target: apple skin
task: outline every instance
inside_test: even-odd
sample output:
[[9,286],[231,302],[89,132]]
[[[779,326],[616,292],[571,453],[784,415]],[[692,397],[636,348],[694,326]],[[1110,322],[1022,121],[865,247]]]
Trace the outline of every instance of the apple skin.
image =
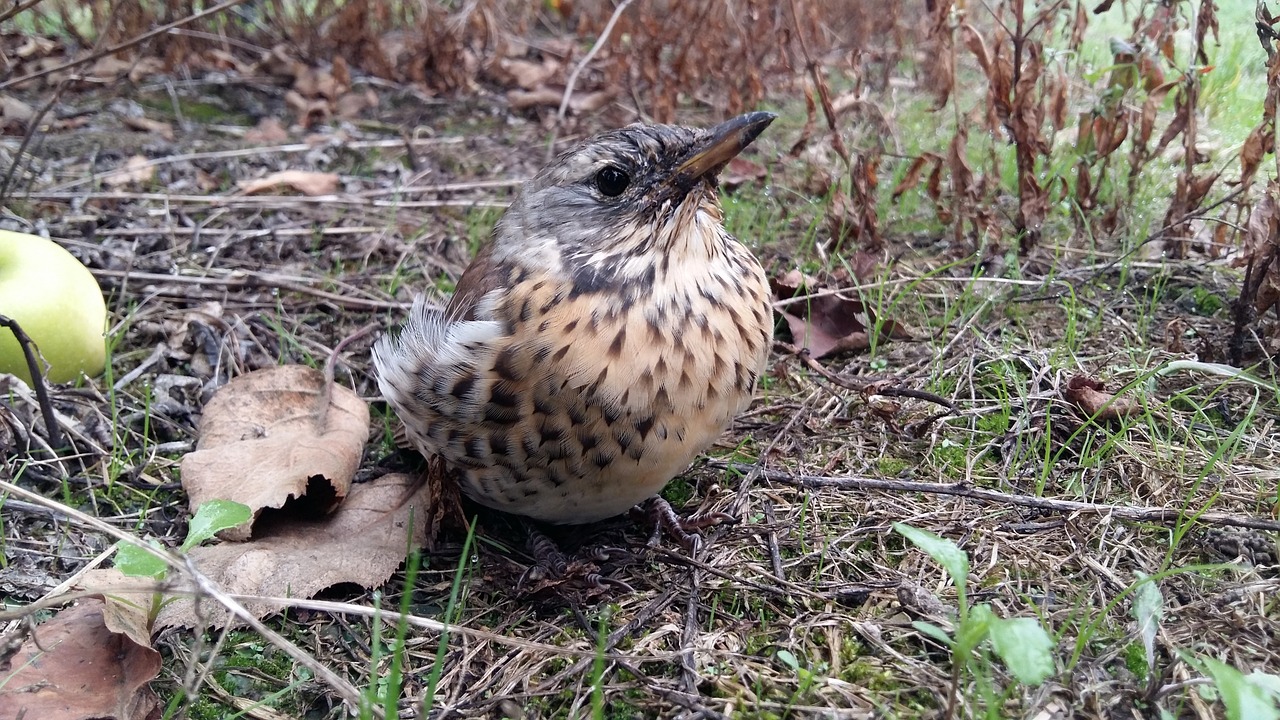
[[[107,319],[105,303],[99,285],[89,270],[67,251],[50,240],[34,235],[0,230],[0,314],[14,319],[32,340],[49,366],[47,377],[50,382],[63,383],[75,380],[82,372],[90,376],[97,376],[105,367],[106,349],[104,333]],[[32,382],[22,350],[11,329],[0,327],[0,372],[14,374],[28,383]]]

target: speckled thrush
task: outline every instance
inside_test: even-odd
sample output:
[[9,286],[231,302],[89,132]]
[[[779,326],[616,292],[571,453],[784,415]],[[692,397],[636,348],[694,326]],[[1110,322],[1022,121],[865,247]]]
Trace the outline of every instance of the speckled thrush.
[[774,114],[755,111],[708,129],[638,124],[599,134],[560,156],[525,184],[461,279],[445,310],[430,309],[420,296],[399,336],[380,338],[373,352],[381,392],[403,421],[410,439],[424,454],[438,454],[459,471],[462,492],[485,506],[543,521],[566,524],[586,523],[617,515],[654,496],[708,446],[750,402],[771,345],[773,325],[766,276],[754,255],[725,230],[717,190],[717,173],[771,124]]

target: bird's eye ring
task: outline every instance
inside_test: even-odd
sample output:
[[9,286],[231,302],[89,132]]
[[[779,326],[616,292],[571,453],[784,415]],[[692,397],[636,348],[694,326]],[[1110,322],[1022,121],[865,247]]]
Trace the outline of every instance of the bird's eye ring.
[[630,178],[626,172],[615,166],[610,165],[603,168],[596,173],[594,181],[596,187],[602,195],[609,197],[616,197],[622,194],[630,184]]

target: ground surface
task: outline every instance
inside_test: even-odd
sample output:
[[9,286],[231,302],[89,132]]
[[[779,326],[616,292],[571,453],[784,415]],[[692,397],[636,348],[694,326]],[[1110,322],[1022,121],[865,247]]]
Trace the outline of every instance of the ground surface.
[[[741,522],[714,530],[695,559],[675,547],[646,548],[646,530],[620,520],[556,535],[563,545],[630,587],[599,590],[530,580],[520,533],[500,518],[482,516],[472,554],[461,561],[462,534],[443,534],[410,589],[399,574],[377,592],[384,607],[397,606],[406,590],[410,612],[493,634],[409,632],[401,710],[410,717],[433,688],[432,708],[443,716],[588,716],[598,693],[608,717],[922,716],[940,713],[956,686],[962,711],[970,715],[1132,717],[1156,706],[1176,717],[1221,715],[1191,658],[1213,656],[1245,672],[1280,670],[1276,531],[1190,520],[1193,515],[1274,519],[1280,478],[1280,411],[1273,363],[1254,368],[1270,387],[1194,370],[1157,371],[1176,359],[1223,360],[1241,271],[1221,259],[1124,256],[1140,231],[1096,245],[1050,234],[1032,255],[983,258],[950,244],[944,231],[885,210],[888,251],[850,294],[910,330],[910,337],[818,361],[841,385],[780,345],[757,401],[709,454],[667,490],[683,511],[731,511]],[[201,406],[228,377],[283,363],[322,364],[338,343],[369,323],[390,328],[402,319],[415,292],[448,293],[515,186],[542,164],[548,132],[490,98],[446,104],[404,94],[379,116],[384,126],[348,125],[306,142],[297,130],[280,142],[244,142],[215,122],[186,121],[174,142],[121,128],[114,113],[169,103],[164,83],[117,92],[77,94],[64,102],[100,112],[86,128],[40,138],[30,151],[40,160],[18,194],[26,221],[67,244],[99,276],[113,316],[111,369],[105,378],[54,393],[82,455],[57,465],[7,456],[6,468],[24,484],[128,530],[175,545],[185,533],[187,503],[176,482],[177,460],[193,447]],[[755,248],[775,278],[795,268],[825,274],[847,262],[819,243],[823,203],[805,195],[799,161],[784,157],[804,120],[793,99],[779,98],[783,116],[749,157],[770,171],[768,180],[747,182],[726,198],[729,227]],[[1056,672],[1041,687],[1020,686],[998,662],[979,661],[955,675],[948,650],[911,625],[920,618],[946,626],[957,602],[954,584],[938,564],[890,529],[898,521],[936,532],[969,553],[969,601],[989,604],[998,616],[1038,618],[1055,640]],[[242,700],[262,700],[288,717],[333,717],[343,713],[333,693],[253,632],[231,633],[189,712],[194,717],[223,717]],[[0,588],[12,603],[36,599],[107,548],[110,541],[31,507],[5,507],[5,558]],[[385,676],[387,655],[375,662],[368,619],[297,609],[270,624],[363,689]],[[804,475],[959,484],[1020,496],[1174,511],[1175,517],[1137,519],[1091,507],[1059,510],[903,488],[870,489],[802,481]],[[390,447],[368,357],[373,333],[341,353],[337,381],[376,403],[362,476],[413,464]],[[235,193],[235,183],[283,169],[339,173],[337,197]],[[1064,394],[1076,374],[1135,397],[1141,410],[1117,421],[1091,423]],[[1130,596],[1142,574],[1157,575],[1164,605],[1149,673]],[[167,657],[159,695],[173,698],[200,652],[190,631],[170,631],[156,642]],[[954,401],[957,412],[937,420],[937,403],[851,389],[875,380]],[[154,177],[111,188],[100,179],[139,153],[155,162]],[[368,607],[375,594],[341,586],[326,596]],[[34,423],[34,405],[15,400],[17,416]],[[429,128],[406,145],[397,127]],[[265,92],[256,102],[281,109],[279,97]]]

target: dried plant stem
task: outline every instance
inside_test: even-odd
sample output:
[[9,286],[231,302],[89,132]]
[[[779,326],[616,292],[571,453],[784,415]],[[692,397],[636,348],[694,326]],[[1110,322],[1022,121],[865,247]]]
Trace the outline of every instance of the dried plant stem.
[[558,132],[564,121],[569,103],[580,74],[604,46],[621,16],[634,0],[622,0],[615,8],[611,16],[596,41],[579,63],[575,65],[566,82],[566,86],[557,112],[555,125],[551,139],[548,144],[547,157],[548,162],[553,156]]
[[62,446],[61,430],[54,412],[42,371],[34,350],[34,343],[21,327],[18,321],[0,314],[0,327],[8,328],[13,334],[22,349],[41,412],[45,422],[49,445],[55,451]]
[[[0,480],[0,490],[53,510],[81,525],[141,548],[162,560],[172,569],[184,574],[200,595],[211,597],[238,619],[303,666],[309,669],[354,708],[361,707],[360,691],[313,656],[265,625],[234,598],[197,570],[189,558],[180,558],[169,552],[155,547],[120,529],[97,518],[4,480]],[[371,707],[373,714],[379,718],[383,717],[380,707]]]
[[[797,475],[781,471],[763,470],[762,477],[771,481],[808,489],[873,490],[958,496],[992,503],[1035,508],[1065,513],[1080,513],[1098,515],[1110,515],[1128,520],[1143,522],[1166,522],[1193,519],[1206,524],[1240,527],[1280,533],[1280,522],[1260,517],[1212,512],[1198,512],[1176,508],[1119,505],[1047,498],[998,492],[962,483],[948,484],[890,480],[861,477],[844,477]],[[710,466],[744,472],[752,471],[756,466],[712,460]]]
[[0,90],[41,77],[60,72],[92,62],[102,57],[134,47],[152,38],[166,33],[173,29],[216,14],[242,3],[247,0],[227,0],[227,1],[203,11],[179,19],[119,44],[92,52],[87,55],[60,65],[36,71],[24,76],[0,82]]

